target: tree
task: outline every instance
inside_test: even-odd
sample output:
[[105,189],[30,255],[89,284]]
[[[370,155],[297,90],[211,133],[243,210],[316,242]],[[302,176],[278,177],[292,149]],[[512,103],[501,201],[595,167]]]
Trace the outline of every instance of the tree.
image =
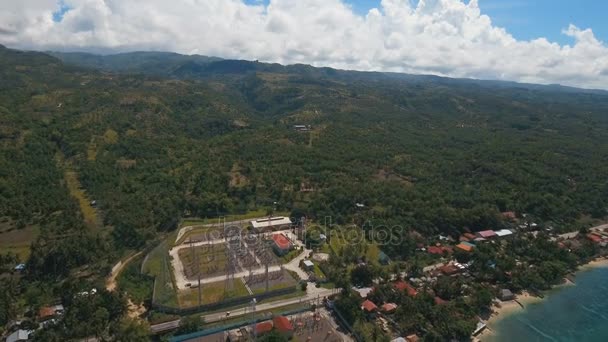
[[192,316],[188,316],[181,319],[179,329],[178,327],[177,333],[178,335],[191,333],[200,330],[201,327],[203,323],[201,318],[200,315],[194,315]]
[[146,342],[150,340],[149,333],[149,327],[145,324],[139,321],[128,318],[126,318],[121,321],[113,326],[111,332],[113,336],[112,340],[118,342],[126,341],[139,342]]
[[362,287],[371,285],[373,281],[374,275],[370,267],[366,265],[360,265],[356,267],[351,271],[351,281],[353,285]]

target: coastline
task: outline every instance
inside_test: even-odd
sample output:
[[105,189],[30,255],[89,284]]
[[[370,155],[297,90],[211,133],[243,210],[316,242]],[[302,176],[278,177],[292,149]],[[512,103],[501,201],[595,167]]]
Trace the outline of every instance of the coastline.
[[[487,326],[482,332],[472,340],[484,342],[484,338],[494,335],[495,332],[493,328],[499,321],[513,314],[517,313],[526,309],[529,305],[541,302],[547,297],[541,298],[533,295],[527,292],[523,292],[522,294],[516,296],[514,300],[503,302],[495,301],[492,307],[492,313],[489,319],[485,322]],[[601,257],[593,260],[588,263],[579,266],[576,273],[602,267],[608,267],[608,258]],[[564,283],[554,286],[554,288],[577,285],[567,278],[564,278]]]

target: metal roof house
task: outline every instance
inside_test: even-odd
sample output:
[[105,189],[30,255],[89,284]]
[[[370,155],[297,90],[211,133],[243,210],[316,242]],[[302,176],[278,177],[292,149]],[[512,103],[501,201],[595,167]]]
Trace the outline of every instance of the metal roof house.
[[500,238],[511,236],[514,234],[511,230],[507,229],[500,229],[502,230],[495,231],[496,236]]
[[477,233],[478,237],[485,238],[485,239],[489,239],[495,237],[496,237],[496,233],[492,230],[484,230],[486,231],[481,231]]
[[18,330],[13,333],[7,337],[6,342],[10,342],[27,341],[32,331],[24,330]]

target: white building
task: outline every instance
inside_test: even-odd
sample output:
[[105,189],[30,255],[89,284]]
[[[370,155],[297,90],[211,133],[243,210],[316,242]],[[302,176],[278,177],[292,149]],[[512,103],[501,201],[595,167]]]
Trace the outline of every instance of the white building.
[[497,237],[502,238],[507,237],[513,235],[513,232],[511,230],[505,229],[500,229],[502,230],[495,231],[495,235],[496,233]]
[[22,330],[18,330],[13,333],[7,337],[6,342],[10,342],[27,341],[31,332],[32,331]]
[[282,229],[289,229],[292,225],[292,221],[287,217],[272,217],[268,218],[264,218],[256,220],[250,221],[250,223],[254,230],[261,231],[276,230],[277,228]]

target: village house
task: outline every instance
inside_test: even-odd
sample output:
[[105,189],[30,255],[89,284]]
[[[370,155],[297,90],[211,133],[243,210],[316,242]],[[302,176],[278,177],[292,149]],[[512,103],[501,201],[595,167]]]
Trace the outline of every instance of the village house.
[[496,236],[501,239],[513,236],[514,232],[508,229],[500,229],[502,230],[495,231]]
[[495,238],[497,236],[495,232],[492,230],[485,230],[477,233],[477,237],[487,239]]
[[372,314],[376,312],[377,310],[377,306],[373,302],[369,300],[365,300],[361,305],[361,309],[367,314]]
[[395,312],[398,306],[394,303],[386,303],[381,306],[382,313],[383,312],[389,314]]
[[412,297],[417,295],[417,291],[413,286],[406,282],[402,280],[397,281],[393,283],[394,288],[398,290],[399,291],[406,291],[408,295],[408,296]]
[[273,324],[275,329],[282,335],[288,339],[291,339],[293,336],[293,331],[294,329],[292,324],[287,317],[283,316],[277,316],[273,318]]
[[454,247],[465,252],[472,252],[475,247],[475,245],[471,243],[464,241]]

